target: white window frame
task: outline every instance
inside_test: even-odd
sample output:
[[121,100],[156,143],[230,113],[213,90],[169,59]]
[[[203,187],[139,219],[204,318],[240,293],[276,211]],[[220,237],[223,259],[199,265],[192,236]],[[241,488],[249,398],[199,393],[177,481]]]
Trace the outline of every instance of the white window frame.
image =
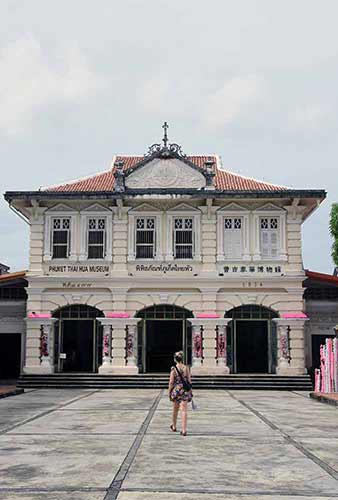
[[[76,230],[77,212],[70,207],[60,204],[52,207],[45,212],[44,227],[44,255],[43,257],[44,261],[63,261],[76,260],[77,257],[76,252]],[[66,218],[70,219],[69,239],[68,254],[67,258],[53,258],[53,219]]]
[[[237,262],[250,260],[250,241],[249,236],[250,230],[249,219],[250,213],[247,209],[242,207],[239,205],[233,203],[222,208],[217,211],[217,261],[221,262],[226,261]],[[241,255],[239,258],[235,258],[226,254],[225,247],[225,240],[226,236],[225,225],[225,219],[242,219],[242,226],[241,233],[242,231],[241,244]]]
[[[186,262],[201,261],[201,238],[200,234],[201,220],[201,211],[185,204],[182,204],[177,207],[166,212],[166,224],[167,228],[166,233],[166,253],[165,257],[167,261],[182,261]],[[174,218],[193,218],[193,255],[192,259],[174,259]]]
[[[287,261],[286,242],[286,211],[279,207],[269,204],[258,209],[253,212],[253,259],[256,261]],[[266,218],[270,219],[275,217],[278,221],[278,247],[277,256],[275,257],[268,256],[264,257],[261,251],[261,219]]]
[[[156,253],[157,236],[156,225],[157,227],[156,221],[156,217],[152,216],[147,216],[143,215],[141,216],[135,217],[136,224],[135,225],[135,260],[154,260]],[[148,243],[139,243],[140,246],[147,246],[151,248],[153,255],[150,257],[138,257],[137,254],[138,247],[137,238],[138,233],[142,231],[143,232],[148,232],[148,233],[152,232],[154,236],[152,244]],[[138,220],[143,220],[144,224],[143,229],[139,229],[138,224]],[[147,227],[148,221],[153,221],[154,225],[150,229]]]
[[[162,212],[153,210],[152,207],[144,207],[140,206],[130,210],[128,213],[128,262],[159,261],[163,260],[162,239],[163,239],[162,230],[162,219],[163,215]],[[155,218],[155,239],[154,258],[136,258],[136,218]]]
[[[107,234],[107,217],[99,217],[95,216],[87,219],[87,224],[88,224],[86,232],[87,240],[87,255],[88,259],[96,260],[100,260],[104,259],[106,254]],[[103,232],[103,238],[102,245],[97,243],[89,243],[89,236],[91,232]],[[93,246],[102,247],[102,257],[89,257],[89,253],[90,247],[95,247]],[[93,228],[90,227],[90,221],[94,221],[97,227]],[[104,222],[104,227],[103,229],[99,227],[100,221]]]
[[[80,261],[101,262],[112,262],[112,214],[111,210],[100,205],[96,204],[81,211],[80,216],[80,253],[79,257]],[[88,258],[88,229],[89,219],[105,219],[105,249],[103,258]]]

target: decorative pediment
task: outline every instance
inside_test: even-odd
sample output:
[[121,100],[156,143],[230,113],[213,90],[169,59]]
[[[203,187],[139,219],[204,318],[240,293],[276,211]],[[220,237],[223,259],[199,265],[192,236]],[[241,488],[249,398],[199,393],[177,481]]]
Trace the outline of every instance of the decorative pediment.
[[126,187],[130,189],[152,189],[160,188],[164,189],[177,188],[188,188],[200,189],[206,187],[206,177],[196,167],[189,164],[181,159],[174,157],[162,158],[164,157],[156,157],[147,162],[127,175],[125,181]]
[[200,213],[200,210],[188,204],[184,203],[180,203],[180,204],[168,210],[168,213],[174,213],[178,212],[180,213],[189,212],[189,213],[193,212]]
[[263,212],[279,211],[279,212],[284,209],[272,203],[267,203],[262,206],[256,209],[256,211]]
[[146,203],[143,203],[133,208],[128,211],[128,214],[131,214],[135,212],[139,213],[140,212],[161,212],[161,210],[159,208],[155,207],[150,204]]
[[236,203],[233,202],[221,208],[217,211],[217,213],[222,212],[247,212],[248,210],[247,208],[240,205]]
[[108,208],[100,204],[96,203],[89,206],[84,209],[80,211],[84,213],[88,212],[93,213],[112,212]]
[[67,213],[76,211],[74,208],[62,203],[58,203],[60,204],[55,205],[47,210],[46,213],[51,213],[58,212],[56,213],[63,212],[67,212]]

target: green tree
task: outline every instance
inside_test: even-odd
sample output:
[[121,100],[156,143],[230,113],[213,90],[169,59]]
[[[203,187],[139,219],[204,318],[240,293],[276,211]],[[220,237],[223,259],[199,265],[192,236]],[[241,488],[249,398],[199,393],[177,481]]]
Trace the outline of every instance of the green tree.
[[329,228],[330,226],[330,233],[334,240],[332,246],[332,252],[331,254],[335,265],[338,266],[338,203],[334,203],[331,208],[330,221]]

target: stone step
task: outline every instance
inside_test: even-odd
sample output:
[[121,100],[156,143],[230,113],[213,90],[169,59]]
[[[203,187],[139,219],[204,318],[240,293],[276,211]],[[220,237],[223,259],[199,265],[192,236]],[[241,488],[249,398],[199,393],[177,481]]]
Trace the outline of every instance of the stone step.
[[[55,374],[53,375],[23,375],[18,381],[17,386],[23,388],[93,388],[102,389],[107,388],[166,388],[168,385],[168,376],[159,375],[153,376],[149,375],[119,376],[111,376],[80,374]],[[217,376],[199,376],[193,377],[193,385],[195,389],[240,389],[275,390],[312,390],[312,384],[309,376],[292,376],[264,375],[239,375]]]

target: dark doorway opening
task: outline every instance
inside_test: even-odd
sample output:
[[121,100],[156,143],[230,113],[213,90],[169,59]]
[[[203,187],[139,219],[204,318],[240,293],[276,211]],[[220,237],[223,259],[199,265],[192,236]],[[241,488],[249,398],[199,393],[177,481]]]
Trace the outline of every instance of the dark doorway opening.
[[146,366],[148,372],[168,372],[173,364],[173,354],[177,351],[183,350],[183,324],[182,320],[147,320],[146,325]]
[[240,320],[236,322],[236,355],[237,373],[266,373],[269,371],[268,348],[268,321],[246,321]]
[[76,321],[68,320],[63,320],[62,345],[62,351],[64,355],[62,370],[64,372],[89,372],[93,371],[94,335],[94,322],[91,320],[80,320]]
[[20,374],[21,362],[21,334],[8,334],[0,334],[0,379],[13,379],[18,378]]
[[144,309],[138,312],[136,317],[142,318],[138,325],[138,364],[140,373],[151,372],[167,372],[173,364],[173,353],[179,350],[183,350],[184,355],[185,364],[191,364],[192,336],[192,329],[188,319],[193,317],[192,312],[179,306],[166,304],[159,304]]
[[97,372],[99,367],[102,363],[102,344],[103,336],[102,325],[95,319],[98,317],[103,317],[103,313],[97,309],[93,307],[85,305],[71,305],[58,310],[52,315],[58,319],[55,326],[54,341],[54,360],[56,372]]

